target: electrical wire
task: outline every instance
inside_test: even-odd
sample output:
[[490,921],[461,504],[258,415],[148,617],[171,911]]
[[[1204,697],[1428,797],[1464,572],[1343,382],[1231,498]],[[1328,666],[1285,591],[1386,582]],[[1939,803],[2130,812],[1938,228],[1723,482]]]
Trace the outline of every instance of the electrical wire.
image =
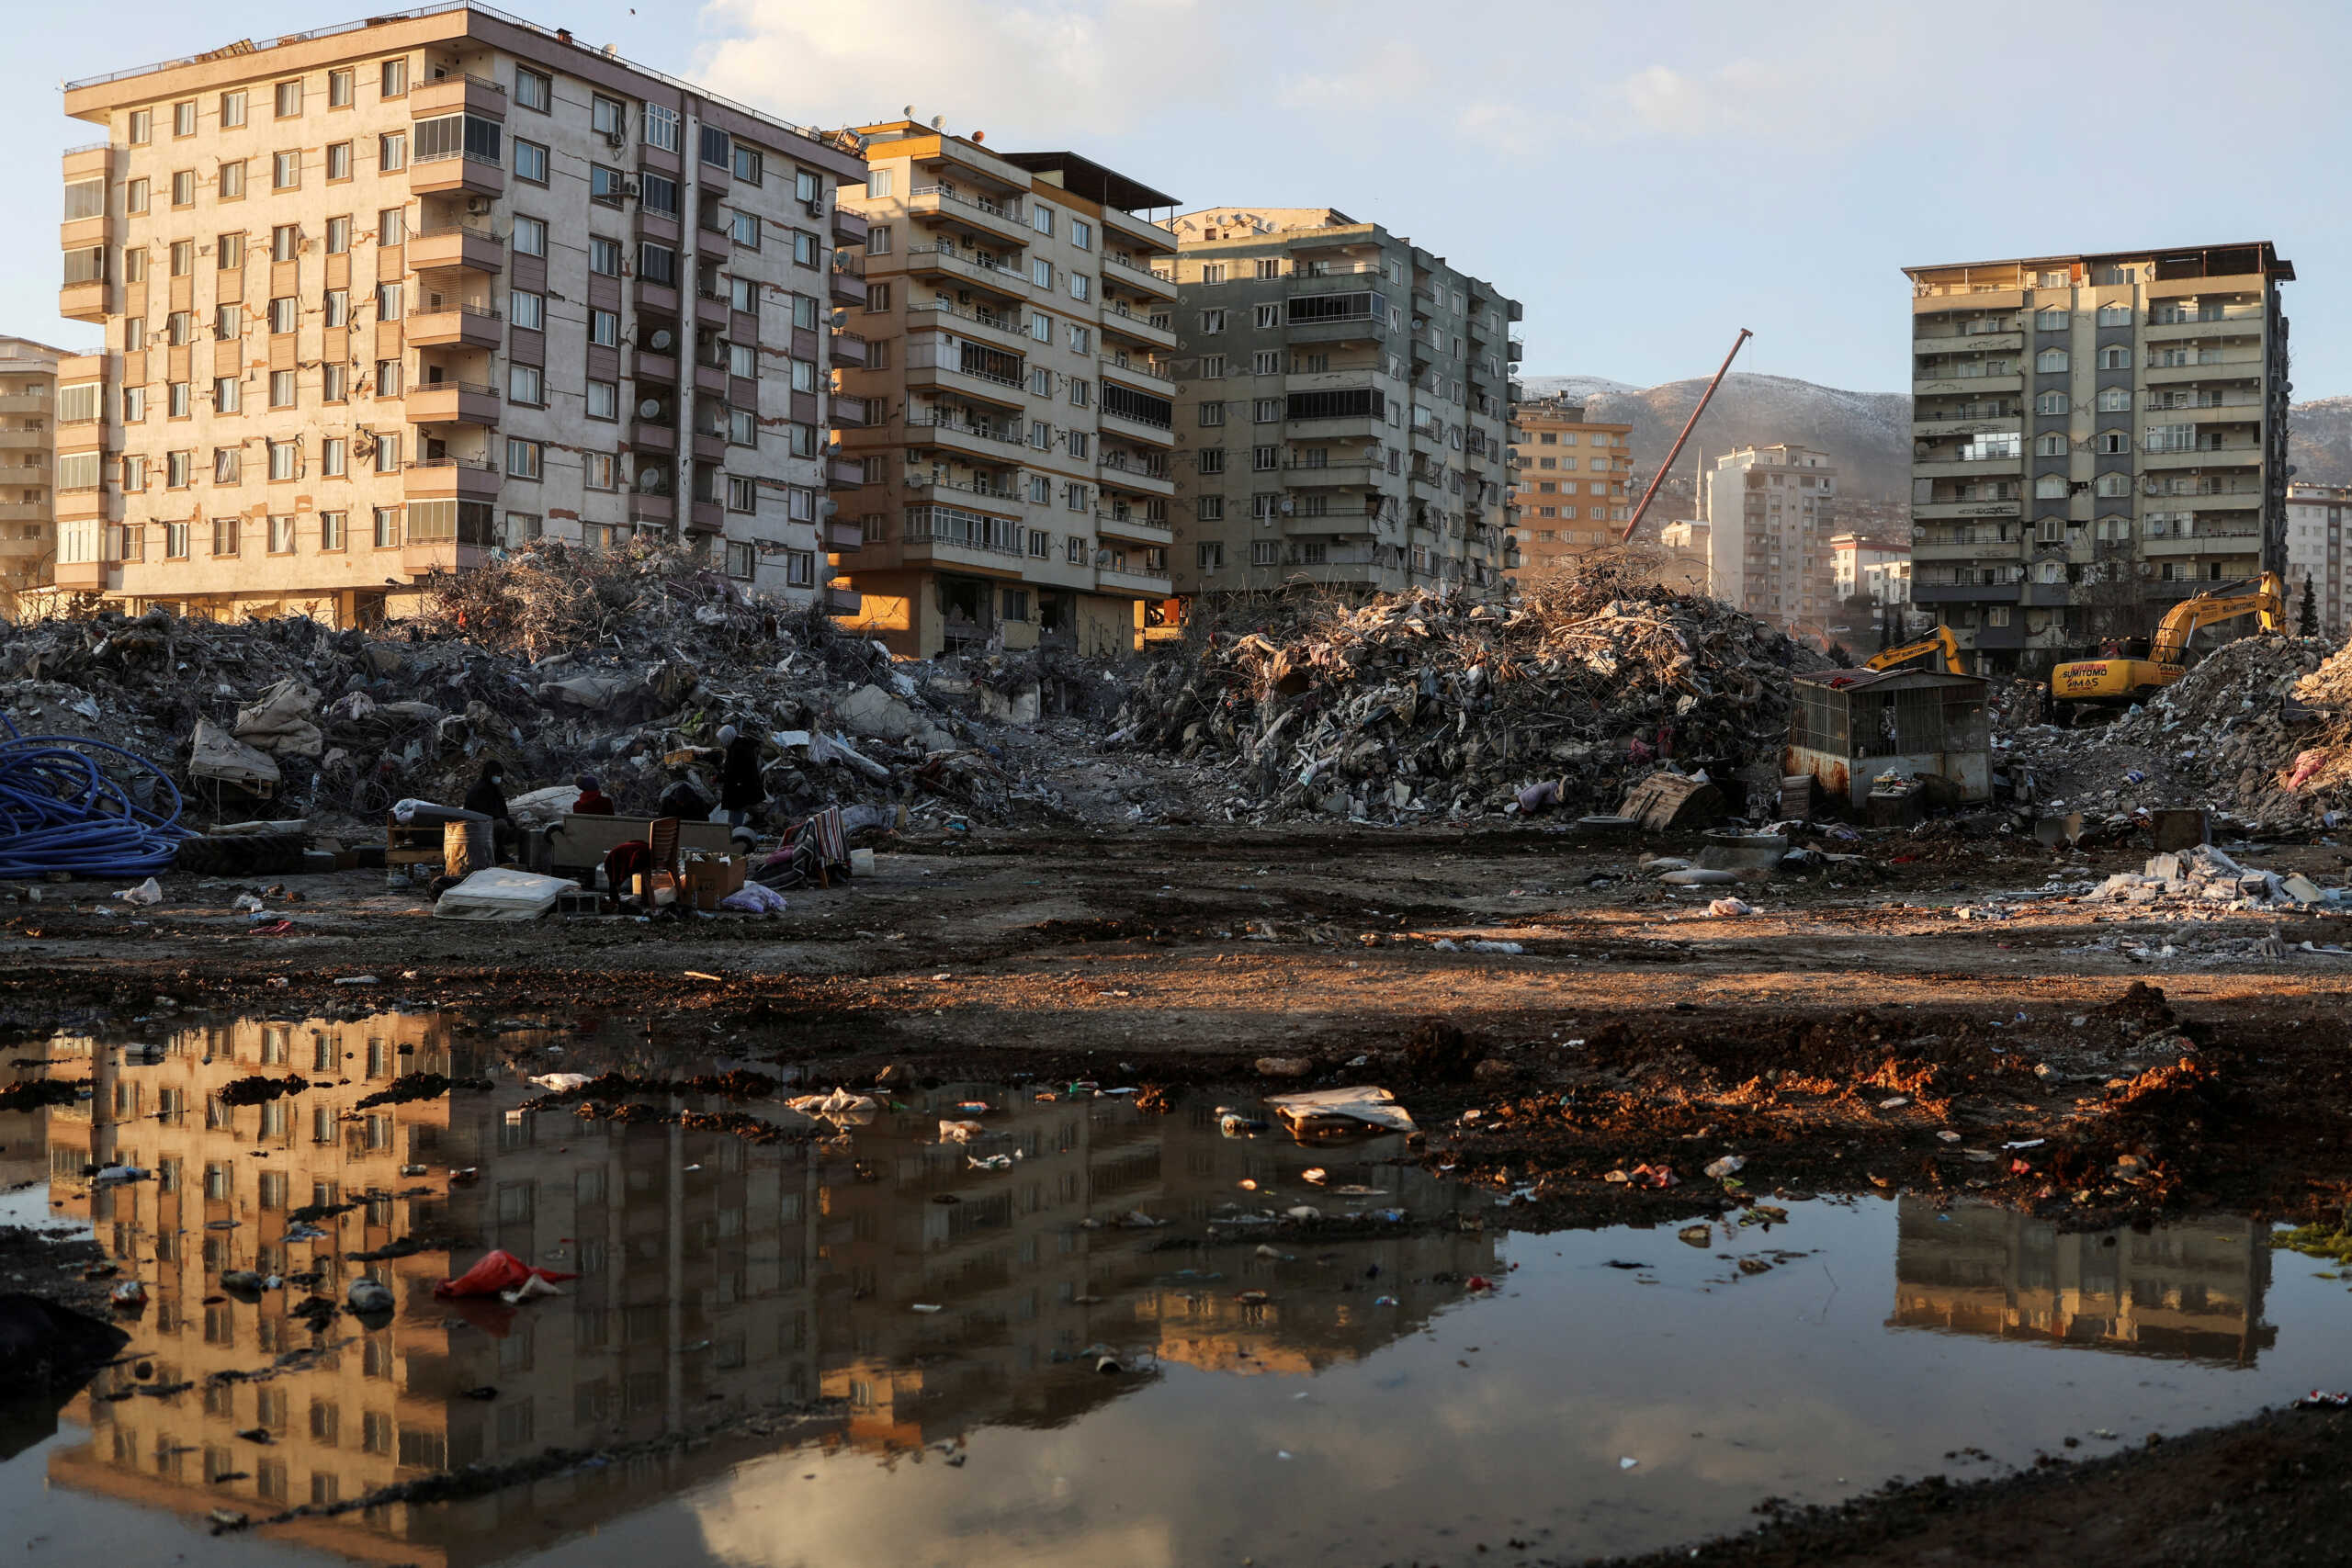
[[[91,877],[139,877],[163,871],[172,865],[179,842],[193,833],[178,824],[184,805],[180,791],[161,765],[125,749],[93,738],[58,735],[24,736],[4,713],[0,716],[7,733],[0,741],[0,878],[37,878],[53,871]],[[140,804],[118,774],[153,776],[168,812]]]

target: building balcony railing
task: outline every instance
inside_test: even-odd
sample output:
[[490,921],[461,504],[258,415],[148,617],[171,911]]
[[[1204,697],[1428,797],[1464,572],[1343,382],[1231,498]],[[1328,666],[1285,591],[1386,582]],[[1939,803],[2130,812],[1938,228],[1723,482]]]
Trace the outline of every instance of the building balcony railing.
[[912,218],[934,217],[967,222],[983,231],[1009,240],[1016,245],[1026,246],[1031,237],[1026,216],[1019,200],[997,201],[934,184],[912,186],[909,194],[906,209]]

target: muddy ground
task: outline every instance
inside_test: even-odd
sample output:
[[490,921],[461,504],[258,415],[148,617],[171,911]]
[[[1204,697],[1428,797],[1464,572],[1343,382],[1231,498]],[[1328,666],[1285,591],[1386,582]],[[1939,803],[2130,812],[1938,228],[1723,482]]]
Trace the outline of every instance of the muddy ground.
[[[1894,1190],[1999,1201],[2087,1225],[2214,1207],[2292,1222],[2338,1219],[2352,1201],[2352,1067],[2343,999],[2352,976],[2343,917],[2110,908],[2075,901],[2082,885],[2145,860],[2145,844],[2061,852],[2007,837],[1885,833],[1821,846],[1864,858],[1822,876],[1739,886],[1755,914],[1710,918],[1711,889],[1667,891],[1638,871],[1640,854],[1695,849],[1694,840],[1609,846],[1544,829],[1430,831],[1182,828],[974,834],[885,845],[875,874],[844,888],[796,892],[782,918],[475,925],[430,920],[421,889],[388,889],[380,871],[249,884],[166,880],[163,905],[130,909],[96,886],[52,886],[0,906],[0,1031],[8,1040],[167,1012],[314,1014],[407,1005],[639,1023],[649,1042],[793,1065],[854,1085],[891,1064],[945,1078],[1062,1071],[1111,1082],[1238,1082],[1280,1089],[1371,1081],[1397,1089],[1425,1130],[1424,1160],[1515,1196],[1521,1227],[1671,1221],[1806,1193]],[[1782,1553],[1720,1561],[1996,1561],[1900,1549],[1866,1510],[1782,1525]],[[2086,1466],[2063,1482],[2030,1478],[2037,1517],[2089,1522],[2114,1502]],[[2318,1418],[2217,1436],[2252,1456],[2342,1442],[2342,1422]],[[2339,882],[2347,857],[2320,840],[2234,851],[2245,863]],[[2053,1527],[1999,1551],[2003,1562],[2109,1561]],[[2247,1528],[2284,1503],[2247,1483],[2207,1498]],[[230,902],[249,889],[293,922],[289,934],[254,937]],[[2109,1462],[2125,1477],[2177,1462],[2171,1449]],[[1965,1510],[1942,1492],[1870,1506]]]

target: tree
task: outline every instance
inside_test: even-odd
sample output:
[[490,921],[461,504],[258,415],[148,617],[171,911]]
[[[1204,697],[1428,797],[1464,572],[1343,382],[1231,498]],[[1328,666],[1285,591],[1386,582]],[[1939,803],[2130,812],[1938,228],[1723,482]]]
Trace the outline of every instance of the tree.
[[2299,637],[2317,637],[2322,632],[2315,601],[2313,581],[2311,572],[2307,570],[2298,613],[2297,630]]

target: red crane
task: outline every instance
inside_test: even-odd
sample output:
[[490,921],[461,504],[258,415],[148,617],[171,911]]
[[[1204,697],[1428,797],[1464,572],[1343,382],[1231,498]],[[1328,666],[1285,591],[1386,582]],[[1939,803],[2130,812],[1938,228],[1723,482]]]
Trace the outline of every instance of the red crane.
[[1631,539],[1661,484],[1671,471],[1681,449],[1730,367],[1734,358],[1753,333],[1743,327],[1725,358],[1700,400],[1669,452],[1659,465],[1652,480],[1621,536],[1621,545]]

